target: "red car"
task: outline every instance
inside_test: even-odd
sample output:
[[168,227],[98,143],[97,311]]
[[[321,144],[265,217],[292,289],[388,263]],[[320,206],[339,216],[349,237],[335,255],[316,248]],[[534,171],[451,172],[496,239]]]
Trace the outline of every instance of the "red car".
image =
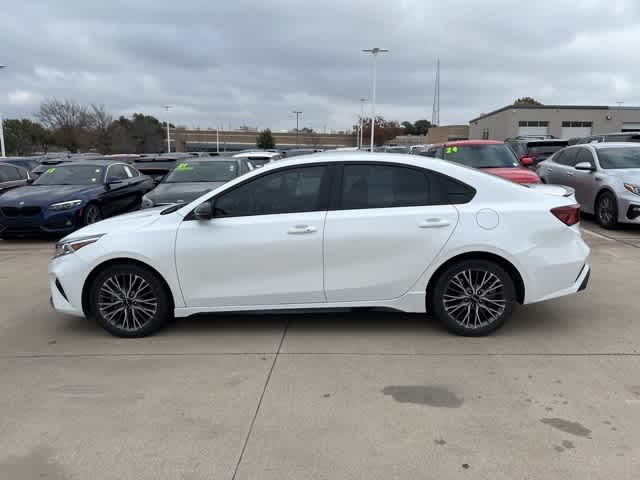
[[[443,159],[471,167],[482,169],[487,172],[514,182],[523,184],[540,183],[540,179],[535,172],[525,168],[533,163],[530,159],[523,159],[523,163],[520,162],[510,147],[505,142],[489,140],[466,140],[462,141],[453,141],[443,144],[433,144],[425,151],[420,154]],[[530,164],[525,164],[529,160]]]

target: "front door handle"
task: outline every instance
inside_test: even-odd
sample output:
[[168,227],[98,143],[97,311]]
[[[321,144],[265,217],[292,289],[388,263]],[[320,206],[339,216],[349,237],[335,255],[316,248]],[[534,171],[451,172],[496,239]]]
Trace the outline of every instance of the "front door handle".
[[571,172],[567,172],[566,175],[569,176],[573,176],[575,175]]
[[317,231],[317,228],[309,225],[297,225],[292,227],[286,232],[289,234],[306,234],[313,233]]
[[450,225],[450,223],[448,220],[439,218],[429,218],[420,223],[419,226],[421,228],[441,228]]

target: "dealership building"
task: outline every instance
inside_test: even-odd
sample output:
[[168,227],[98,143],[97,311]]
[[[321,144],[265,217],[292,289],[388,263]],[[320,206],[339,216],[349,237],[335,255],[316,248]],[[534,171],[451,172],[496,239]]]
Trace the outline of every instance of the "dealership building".
[[586,106],[552,105],[520,105],[507,106],[473,119],[469,122],[469,139],[485,139],[502,140],[520,135],[551,135],[557,138],[570,138],[624,131],[640,131],[640,107]]

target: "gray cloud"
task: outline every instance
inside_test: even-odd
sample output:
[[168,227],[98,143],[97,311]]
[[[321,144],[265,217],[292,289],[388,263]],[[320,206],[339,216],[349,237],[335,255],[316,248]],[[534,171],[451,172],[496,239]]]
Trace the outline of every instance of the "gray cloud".
[[442,123],[466,123],[470,118],[508,103],[518,96],[531,95],[546,103],[640,104],[640,94],[633,87],[640,70],[631,53],[640,32],[640,5],[634,0],[593,0],[517,2],[504,0],[451,0],[345,1],[269,0],[204,0],[188,1],[114,0],[107,2],[32,0],[3,7],[5,24],[0,32],[0,62],[10,66],[0,73],[0,110],[6,116],[30,116],[43,98],[56,97],[104,104],[116,115],[138,111],[163,116],[162,104],[172,104],[171,121],[201,128],[244,123],[277,129],[292,128],[295,109],[303,111],[302,126],[343,129],[355,123],[360,110],[359,97],[370,97],[371,60],[359,50],[377,45],[392,51],[378,60],[378,111],[387,118],[400,120],[430,117],[436,56],[442,58],[441,119]]

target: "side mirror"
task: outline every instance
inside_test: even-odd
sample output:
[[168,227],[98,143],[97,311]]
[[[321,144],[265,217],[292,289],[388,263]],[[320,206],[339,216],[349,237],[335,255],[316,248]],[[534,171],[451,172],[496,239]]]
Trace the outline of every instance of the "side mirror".
[[594,165],[588,162],[579,162],[581,163],[577,163],[574,167],[576,170],[587,171],[595,171],[596,169]]
[[524,155],[520,157],[520,162],[521,162],[523,166],[529,167],[534,165],[534,159],[531,157],[527,155]]
[[210,220],[213,218],[213,210],[212,205],[210,201],[206,201],[197,206],[193,212],[196,219],[201,221]]
[[26,179],[26,183],[29,185],[31,185],[34,181],[35,179],[30,177]]

